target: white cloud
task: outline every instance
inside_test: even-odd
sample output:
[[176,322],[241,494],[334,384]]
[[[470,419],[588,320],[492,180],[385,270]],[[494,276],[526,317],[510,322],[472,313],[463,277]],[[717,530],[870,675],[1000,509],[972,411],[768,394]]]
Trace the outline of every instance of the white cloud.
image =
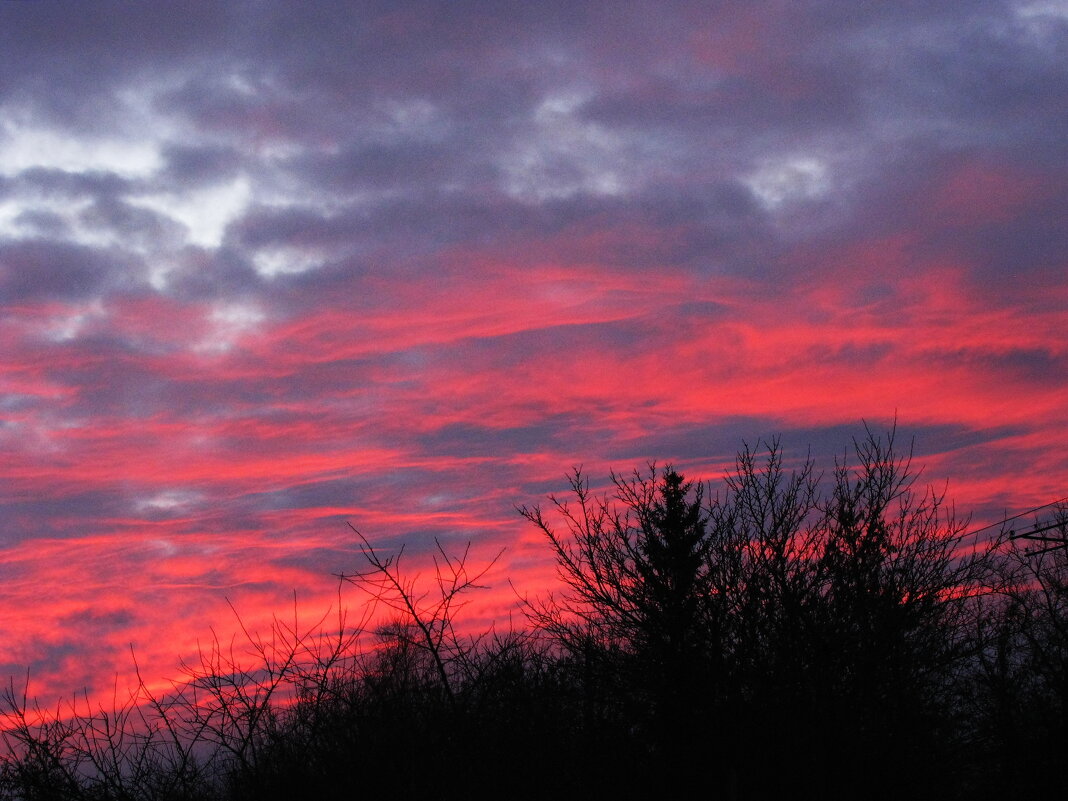
[[582,193],[601,195],[621,195],[626,189],[622,151],[624,143],[620,137],[602,126],[579,119],[576,114],[586,99],[581,93],[568,92],[548,95],[534,112],[532,129],[517,141],[512,149],[499,160],[504,177],[504,190],[513,197],[536,200],[567,198]]
[[72,172],[106,171],[128,178],[147,177],[156,172],[162,163],[158,146],[153,142],[110,137],[94,138],[82,134],[77,137],[31,125],[21,125],[8,119],[0,123],[0,174],[9,176],[34,167],[57,169]]
[[1016,6],[1015,13],[1021,27],[1039,44],[1050,48],[1054,53],[1059,53],[1063,45],[1065,28],[1068,23],[1068,0],[1033,0]]
[[401,135],[406,137],[431,140],[440,138],[447,127],[436,105],[422,98],[412,100],[390,100],[384,104],[384,113],[388,122],[383,132],[393,136]]
[[138,501],[136,505],[139,512],[181,512],[200,501],[201,494],[187,490],[164,490]]
[[831,187],[827,166],[823,160],[810,156],[792,156],[767,160],[756,170],[744,178],[743,182],[765,209],[775,210],[789,203],[823,197]]
[[190,243],[207,248],[215,248],[220,245],[227,225],[243,213],[250,203],[252,193],[248,177],[241,176],[228,183],[182,193],[170,193],[141,196],[130,200],[131,205],[138,205],[161,213],[185,225],[189,232],[188,239]]
[[63,342],[70,341],[78,337],[89,324],[107,318],[107,313],[100,299],[95,299],[87,303],[82,304],[63,313],[50,318],[44,323],[43,333],[46,338],[55,342]]
[[17,237],[22,233],[21,228],[16,221],[16,217],[24,210],[20,203],[10,200],[5,201],[0,201],[0,237]]
[[1017,6],[1016,11],[1017,15],[1025,19],[1048,18],[1059,18],[1063,20],[1068,20],[1068,0],[1034,0]]
[[324,260],[321,254],[296,247],[278,246],[259,250],[252,257],[254,267],[261,276],[271,278],[280,275],[298,274],[322,267]]
[[266,319],[266,315],[256,306],[245,303],[220,303],[213,307],[209,315],[209,334],[194,346],[195,351],[203,353],[223,353],[230,350],[240,338],[252,332]]

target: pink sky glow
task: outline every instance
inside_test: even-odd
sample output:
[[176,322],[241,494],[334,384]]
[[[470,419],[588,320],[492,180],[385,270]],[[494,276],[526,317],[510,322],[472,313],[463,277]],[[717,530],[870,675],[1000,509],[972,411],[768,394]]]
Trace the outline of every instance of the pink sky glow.
[[566,472],[580,464],[595,483],[654,460],[717,483],[743,444],[778,436],[792,462],[811,454],[827,470],[867,423],[915,440],[917,464],[978,525],[1068,495],[1068,12],[1061,3],[989,2],[938,4],[710,3],[309,4],[274,1],[257,4],[0,4],[0,670],[48,699],[84,690],[97,697],[131,672],[130,645],[151,680],[176,676],[179,661],[212,635],[236,630],[230,602],[253,627],[298,605],[310,621],[337,600],[336,574],[359,566],[351,523],[387,552],[404,544],[411,569],[427,571],[435,537],[454,552],[470,541],[475,562],[505,551],[469,612],[474,626],[515,610],[513,589],[536,594],[552,582],[548,548],[514,509],[566,490]]

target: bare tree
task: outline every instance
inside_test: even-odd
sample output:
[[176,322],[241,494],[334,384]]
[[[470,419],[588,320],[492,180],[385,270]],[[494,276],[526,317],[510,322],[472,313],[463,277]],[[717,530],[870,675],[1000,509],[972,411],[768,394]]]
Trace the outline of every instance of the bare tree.
[[972,653],[971,633],[983,576],[983,552],[967,533],[967,520],[957,519],[943,489],[919,485],[911,448],[899,450],[894,427],[880,437],[869,430],[866,437],[854,442],[855,467],[839,461],[817,526],[819,555],[814,565],[821,602],[811,652],[813,691],[822,707],[822,717],[848,768],[842,771],[842,780],[850,790],[890,797],[939,780],[948,781],[953,747],[954,683]]
[[596,728],[598,720],[620,716],[638,724],[652,760],[665,769],[658,775],[683,786],[708,738],[707,715],[724,678],[720,656],[724,649],[726,607],[731,601],[729,566],[737,550],[732,531],[704,504],[704,489],[669,467],[661,471],[651,464],[647,472],[612,476],[612,495],[594,495],[579,469],[570,476],[572,498],[551,497],[552,514],[535,505],[518,511],[544,533],[554,551],[562,591],[526,601],[527,614],[534,625],[554,637],[570,656],[583,664],[586,728]]
[[1035,518],[1035,527],[1044,529],[1044,539],[1035,541],[1019,537],[1007,524],[992,544],[989,562],[989,598],[976,629],[977,659],[965,696],[971,702],[976,731],[975,751],[984,756],[976,768],[991,798],[1016,793],[1038,797],[1054,794],[1068,782],[1068,770],[1062,756],[1068,744],[1068,535],[1068,506],[1060,503],[1041,519]]
[[419,576],[407,577],[399,570],[404,547],[394,556],[381,555],[362,534],[349,524],[359,540],[360,551],[368,567],[350,574],[341,574],[342,580],[358,586],[369,594],[374,604],[383,604],[399,617],[381,633],[392,636],[403,648],[415,648],[431,660],[441,690],[454,710],[458,709],[457,685],[470,673],[472,656],[477,648],[478,639],[463,635],[456,627],[457,613],[469,602],[465,596],[470,590],[486,588],[479,582],[496,563],[503,551],[477,570],[469,570],[470,542],[459,557],[450,556],[439,542],[435,541],[437,552],[433,557],[434,572],[433,589],[419,587]]
[[[715,765],[727,796],[780,792],[804,782],[879,796],[916,786],[943,770],[937,763],[952,722],[953,683],[968,657],[983,555],[967,540],[965,522],[956,520],[942,490],[918,486],[911,450],[898,451],[894,428],[854,441],[855,468],[841,460],[825,482],[808,459],[787,471],[778,441],[741,452],[722,495],[709,495],[671,469],[624,477],[612,474],[612,496],[594,495],[580,472],[572,473],[569,499],[550,498],[552,510],[524,506],[519,511],[545,534],[555,556],[562,590],[528,603],[529,618],[589,666],[588,686],[609,685],[623,702],[648,710],[648,741],[671,776],[699,766],[694,744]],[[837,752],[834,776],[812,772],[822,757],[819,744],[833,743]],[[741,787],[745,773],[764,790]],[[764,748],[747,746],[757,737]]]

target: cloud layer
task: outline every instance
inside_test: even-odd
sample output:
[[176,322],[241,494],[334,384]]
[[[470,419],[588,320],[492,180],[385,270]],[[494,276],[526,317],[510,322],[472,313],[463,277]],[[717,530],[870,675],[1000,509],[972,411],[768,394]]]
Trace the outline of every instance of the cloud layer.
[[28,665],[43,693],[103,687],[127,667],[129,642],[161,676],[213,626],[230,626],[226,597],[254,621],[285,607],[294,587],[310,609],[330,602],[333,574],[355,566],[349,521],[388,548],[407,541],[418,566],[434,540],[473,544],[479,558],[508,547],[482,614],[509,606],[504,574],[533,591],[546,579],[545,550],[512,509],[562,488],[568,467],[583,463],[595,478],[657,458],[715,480],[743,441],[780,434],[792,457],[838,454],[865,419],[882,426],[896,415],[934,482],[950,477],[950,494],[982,521],[1068,494],[1068,115],[1068,6],[1064,2],[792,3],[294,3],[0,3],[0,669],[19,675]]

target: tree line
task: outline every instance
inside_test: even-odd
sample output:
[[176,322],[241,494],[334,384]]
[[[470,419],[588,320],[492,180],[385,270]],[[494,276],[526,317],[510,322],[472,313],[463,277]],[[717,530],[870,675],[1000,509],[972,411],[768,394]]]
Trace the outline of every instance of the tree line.
[[743,450],[716,492],[668,467],[613,475],[610,493],[597,494],[579,469],[571,473],[569,493],[518,511],[542,533],[556,563],[559,583],[548,592],[520,599],[527,624],[472,636],[462,625],[462,606],[488,570],[439,546],[433,584],[421,587],[400,567],[403,554],[385,555],[354,529],[364,565],[341,578],[366,591],[370,608],[389,609],[388,623],[349,619],[345,611],[306,627],[279,617],[269,633],[245,631],[243,648],[214,641],[183,665],[183,677],[168,693],[152,693],[145,683],[108,709],[81,702],[46,711],[11,684],[0,700],[7,722],[0,759],[0,799],[206,799],[548,797],[869,798],[1017,798],[1050,796],[1068,780],[1068,547],[1068,508],[1055,507],[1051,538],[1036,552],[1005,529],[986,539],[970,534],[941,491],[920,484],[910,449],[901,450],[892,431],[865,434],[825,477],[811,461],[789,470],[778,442]]

